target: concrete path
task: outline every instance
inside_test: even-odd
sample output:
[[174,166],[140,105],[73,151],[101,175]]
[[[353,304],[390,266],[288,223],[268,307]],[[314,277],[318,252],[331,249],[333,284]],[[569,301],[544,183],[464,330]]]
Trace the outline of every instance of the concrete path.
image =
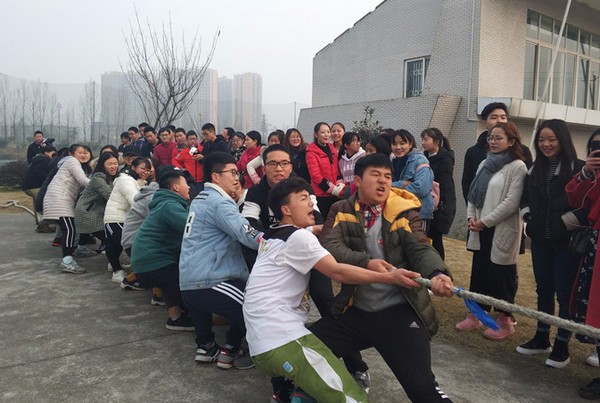
[[[57,269],[61,250],[51,247],[51,234],[35,234],[32,216],[24,214],[0,214],[1,237],[0,242],[0,402],[139,402],[268,402],[270,395],[270,379],[256,370],[220,370],[214,365],[197,365],[194,361],[195,347],[193,333],[165,330],[166,311],[163,307],[150,306],[150,292],[124,291],[111,282],[104,255],[78,260],[89,272],[81,275],[60,273]],[[461,346],[451,345],[433,340],[433,369],[443,390],[456,402],[579,402],[575,390],[589,379],[556,378],[556,371],[536,364],[533,372],[517,354],[500,363],[483,359]],[[376,352],[370,349],[365,354],[373,381],[370,397],[371,402],[408,402],[401,387]],[[223,339],[224,328],[217,328],[218,341]],[[590,370],[590,379],[598,374]]]

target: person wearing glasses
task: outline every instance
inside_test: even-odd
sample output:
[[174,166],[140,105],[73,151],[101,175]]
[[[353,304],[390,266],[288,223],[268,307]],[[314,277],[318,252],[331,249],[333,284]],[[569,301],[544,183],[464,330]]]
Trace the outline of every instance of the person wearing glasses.
[[[467,217],[469,234],[466,248],[473,252],[470,291],[479,293],[509,302],[514,303],[518,282],[516,262],[518,258],[522,233],[522,221],[518,211],[523,192],[527,170],[519,132],[516,126],[509,122],[503,122],[495,125],[490,131],[488,141],[490,150],[485,160],[480,164],[475,177],[470,186],[468,196]],[[496,322],[499,330],[488,328],[483,332],[484,337],[496,341],[504,340],[515,332],[511,312],[498,311]],[[482,327],[481,323],[470,311],[464,320],[455,326],[458,331],[470,331]],[[483,310],[490,311],[492,307],[484,305]]]
[[[246,332],[242,311],[242,305],[245,287],[249,272],[242,251],[241,245],[257,250],[262,233],[251,226],[247,219],[243,217],[231,195],[238,191],[240,184],[239,174],[234,157],[225,152],[214,152],[205,157],[203,161],[205,187],[191,203],[182,241],[179,267],[180,285],[183,302],[195,325],[197,350],[195,360],[201,363],[210,363],[216,361],[219,368],[228,369],[234,366],[239,369],[253,368],[253,363],[240,344]],[[212,314],[217,314],[227,319],[230,324],[222,349],[216,342],[212,327]]]

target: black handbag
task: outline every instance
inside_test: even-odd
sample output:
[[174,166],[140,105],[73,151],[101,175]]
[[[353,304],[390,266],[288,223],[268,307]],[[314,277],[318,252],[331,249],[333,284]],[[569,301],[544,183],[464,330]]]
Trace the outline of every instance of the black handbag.
[[593,234],[593,230],[590,226],[586,226],[574,230],[571,235],[568,246],[569,251],[576,254],[580,256],[585,256],[592,239]]

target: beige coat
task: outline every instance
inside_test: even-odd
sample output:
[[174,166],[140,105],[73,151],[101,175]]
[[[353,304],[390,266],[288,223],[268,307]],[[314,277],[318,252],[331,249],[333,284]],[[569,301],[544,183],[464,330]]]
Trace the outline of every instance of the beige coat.
[[[481,209],[476,208],[473,204],[468,203],[467,212],[467,219],[471,218],[480,219],[487,228],[495,227],[494,237],[492,241],[491,260],[494,264],[505,265],[516,264],[519,251],[522,232],[522,223],[519,213],[519,206],[524,187],[527,170],[525,163],[519,160],[514,160],[495,173],[490,180],[483,205]],[[478,232],[469,231],[469,236],[466,249],[473,250],[480,250],[480,241]],[[479,165],[478,172],[482,167],[485,160]]]
[[75,217],[75,206],[80,193],[88,183],[89,179],[83,170],[80,162],[74,156],[67,156],[58,163],[58,170],[48,187],[47,191],[44,198],[43,208],[43,213],[44,219],[48,219],[57,220],[61,217]]

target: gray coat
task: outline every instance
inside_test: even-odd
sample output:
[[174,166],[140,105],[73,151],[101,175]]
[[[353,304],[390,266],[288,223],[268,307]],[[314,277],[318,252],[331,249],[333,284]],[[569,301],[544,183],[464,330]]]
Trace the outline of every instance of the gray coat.
[[104,226],[103,220],[106,203],[112,191],[113,186],[113,182],[107,183],[106,176],[103,172],[97,172],[92,177],[88,185],[84,190],[75,207],[75,225],[79,233],[88,234],[103,230]]
[[75,206],[81,189],[88,184],[89,179],[82,168],[81,164],[74,156],[67,156],[58,163],[58,170],[51,182],[45,195],[43,205],[43,211],[44,219],[48,219],[57,220],[61,217],[75,217]]
[[131,248],[137,231],[149,213],[149,204],[159,187],[158,182],[151,182],[150,184],[142,187],[134,199],[134,204],[127,214],[122,231],[121,244],[124,249]]

